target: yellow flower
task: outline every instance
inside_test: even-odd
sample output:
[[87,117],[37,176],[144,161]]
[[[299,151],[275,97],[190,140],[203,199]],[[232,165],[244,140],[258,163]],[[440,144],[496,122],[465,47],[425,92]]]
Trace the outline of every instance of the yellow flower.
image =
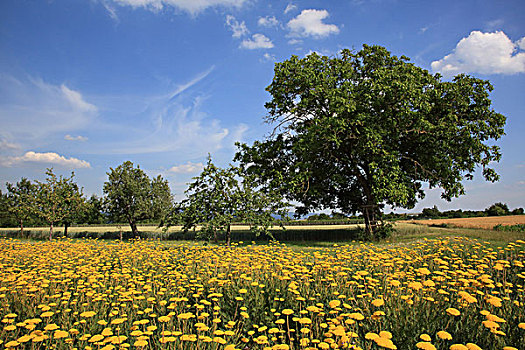
[[282,314],[286,315],[290,315],[294,313],[294,311],[290,309],[284,309],[283,311],[282,309]]
[[100,334],[99,334],[92,336],[89,340],[89,342],[98,342],[102,340],[103,338],[104,340],[104,336]]
[[429,350],[436,350],[436,347],[432,344],[430,342],[426,342],[424,341],[422,342],[418,342],[416,345],[416,346],[418,349]]
[[61,330],[56,330],[53,335],[54,338],[57,339],[64,338],[69,336],[69,333],[67,331]]
[[392,339],[392,335],[391,332],[385,331],[380,331],[379,336],[379,337],[387,339]]
[[94,317],[92,316],[96,315],[96,312],[92,311],[87,311],[82,313],[81,312],[80,317],[89,318]]
[[372,301],[372,305],[376,306],[377,307],[383,306],[384,304],[384,300],[382,299],[376,299]]
[[470,349],[466,346],[461,344],[454,344],[450,346],[449,350],[468,350]]
[[459,316],[460,315],[460,311],[454,308],[447,308],[446,311],[449,315],[455,316]]
[[422,334],[421,336],[420,334],[420,339],[426,342],[430,342],[431,341],[431,337],[427,334]]
[[159,322],[166,323],[164,322],[169,322],[171,318],[168,316],[160,316],[158,319]]
[[452,338],[451,334],[445,331],[438,331],[436,335],[441,339],[444,340],[451,340]]
[[133,345],[137,347],[143,347],[148,345],[148,344],[147,340],[141,339],[136,341],[135,341]]
[[332,308],[336,308],[340,306],[341,305],[341,301],[339,300],[333,300],[329,302],[329,306]]
[[467,349],[472,350],[482,350],[479,346],[473,343],[467,343],[466,345]]

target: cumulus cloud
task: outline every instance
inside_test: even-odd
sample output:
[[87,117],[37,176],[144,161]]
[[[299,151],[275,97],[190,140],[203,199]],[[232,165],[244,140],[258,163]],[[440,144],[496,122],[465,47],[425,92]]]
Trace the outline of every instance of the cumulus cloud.
[[87,137],[79,135],[77,136],[72,136],[68,134],[67,133],[64,137],[65,140],[72,141],[87,141],[88,139]]
[[273,27],[278,26],[279,22],[274,16],[271,17],[269,16],[265,17],[260,17],[257,22],[259,26],[266,27]]
[[134,8],[142,7],[154,11],[159,11],[166,7],[171,7],[185,11],[193,15],[195,15],[211,7],[226,7],[228,8],[235,7],[239,8],[249,0],[114,0],[115,3],[124,6],[130,6]]
[[251,39],[247,39],[243,40],[240,46],[241,48],[246,49],[252,50],[255,49],[267,49],[272,48],[275,46],[269,38],[262,34],[254,34]]
[[240,38],[250,33],[246,26],[244,21],[240,22],[238,22],[234,16],[228,15],[226,18],[226,23],[232,32],[232,37],[236,38]]
[[436,72],[440,72],[446,75],[453,75],[459,73],[504,74],[510,74],[525,73],[525,52],[518,52],[525,49],[525,36],[514,43],[503,31],[498,31],[491,33],[485,33],[478,31],[472,31],[469,36],[460,40],[451,54],[447,55],[441,59],[431,63],[432,70]]
[[185,164],[178,165],[171,167],[168,171],[168,172],[175,173],[180,173],[184,174],[197,173],[202,170],[204,166],[202,162],[197,163],[193,163],[189,161]]
[[327,24],[322,21],[329,16],[329,12],[325,10],[305,9],[298,16],[290,20],[287,25],[290,31],[290,36],[295,37],[304,37],[323,38],[329,35],[339,33],[339,28],[333,24]]
[[4,166],[12,166],[20,164],[29,162],[34,163],[41,163],[62,166],[68,168],[90,168],[91,166],[89,162],[75,158],[67,158],[56,153],[51,152],[45,153],[39,153],[30,151],[19,157],[9,157],[5,158],[2,162]]

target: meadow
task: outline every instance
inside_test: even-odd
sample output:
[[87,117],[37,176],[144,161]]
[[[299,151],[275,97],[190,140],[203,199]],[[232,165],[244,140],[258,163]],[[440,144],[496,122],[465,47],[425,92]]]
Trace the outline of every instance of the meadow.
[[157,240],[105,241],[94,239],[56,239],[51,242],[0,238],[0,347],[23,349],[240,349],[506,349],[525,349],[525,240],[516,238],[519,233],[488,241],[467,236],[455,237],[446,229],[438,229],[422,235],[409,226],[390,241],[380,243],[344,242],[303,246],[276,242],[265,243],[237,242],[231,247],[190,242],[169,242]]

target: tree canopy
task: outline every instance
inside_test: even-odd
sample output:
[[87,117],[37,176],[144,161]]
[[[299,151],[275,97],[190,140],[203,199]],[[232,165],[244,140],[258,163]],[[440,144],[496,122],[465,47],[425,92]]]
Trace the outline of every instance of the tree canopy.
[[33,207],[35,191],[36,189],[34,184],[26,178],[22,178],[17,184],[5,183],[8,191],[6,198],[6,204],[7,212],[15,218],[20,228],[20,232],[23,237],[24,223],[25,221],[31,218],[34,213],[34,209]]
[[176,214],[172,216],[166,225],[182,224],[185,231],[200,225],[202,234],[217,241],[219,232],[225,233],[227,245],[230,245],[231,233],[231,223],[247,223],[256,234],[266,231],[275,221],[273,215],[279,215],[284,216],[286,212],[286,205],[276,192],[259,190],[253,176],[244,176],[239,168],[231,165],[227,168],[220,168],[215,166],[209,156],[207,164],[199,176],[193,178],[194,180],[185,192],[187,197],[181,204]]
[[104,183],[103,190],[105,197],[105,204],[107,211],[115,221],[125,220],[130,226],[134,237],[138,234],[137,224],[141,221],[152,219],[161,220],[163,215],[171,210],[172,203],[172,197],[167,180],[164,180],[160,175],[156,178],[150,179],[144,171],[137,166],[136,169],[131,161],[127,161],[114,169],[110,167],[110,172],[107,173],[109,179]]
[[368,233],[374,236],[376,217],[385,203],[394,207],[413,208],[418,199],[424,198],[423,184],[443,189],[442,197],[447,200],[465,194],[463,179],[472,179],[477,168],[481,166],[484,179],[495,182],[499,177],[490,165],[501,158],[499,147],[490,142],[504,135],[505,117],[492,109],[488,93],[493,89],[489,82],[466,75],[458,75],[450,81],[443,81],[439,74],[433,74],[409,62],[409,58],[392,56],[384,47],[364,45],[361,51],[342,50],[339,56],[330,58],[313,53],[302,59],[296,56],[275,65],[273,82],[266,89],[271,95],[271,99],[265,106],[268,111],[265,121],[275,126],[274,131],[269,137],[250,146],[242,144],[236,158],[248,172],[258,175],[262,184],[270,188],[277,189],[289,199],[301,203],[296,213],[303,214],[313,210],[329,208],[348,214],[364,213]]
[[[53,169],[47,169],[46,173],[47,177],[45,182],[36,181],[37,185],[36,193],[33,201],[32,208],[36,214],[48,223],[50,227],[49,238],[51,240],[53,236],[53,228],[55,224],[62,222],[68,224],[77,216],[83,205],[84,201],[82,190],[78,186],[74,180],[74,173],[72,172],[70,177],[58,176],[54,174]],[[67,230],[65,229],[63,234],[67,235]]]

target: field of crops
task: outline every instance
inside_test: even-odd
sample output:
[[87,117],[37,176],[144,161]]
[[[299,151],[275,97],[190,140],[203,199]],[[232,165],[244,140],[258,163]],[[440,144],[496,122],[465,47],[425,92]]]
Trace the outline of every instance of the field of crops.
[[414,221],[419,224],[432,225],[440,225],[445,224],[450,225],[454,227],[473,228],[490,229],[497,225],[514,225],[525,224],[525,215],[512,215],[508,216],[479,217],[467,218],[440,219],[424,220],[420,220]]
[[159,349],[426,349],[525,349],[525,242],[520,240],[499,248],[471,239],[451,238],[393,245],[356,244],[314,249],[294,249],[279,243],[265,245],[239,244],[230,248],[189,243],[166,243],[155,241],[113,242],[61,239],[50,242],[40,242],[0,239],[0,347],[31,349],[115,349],[122,348]]

